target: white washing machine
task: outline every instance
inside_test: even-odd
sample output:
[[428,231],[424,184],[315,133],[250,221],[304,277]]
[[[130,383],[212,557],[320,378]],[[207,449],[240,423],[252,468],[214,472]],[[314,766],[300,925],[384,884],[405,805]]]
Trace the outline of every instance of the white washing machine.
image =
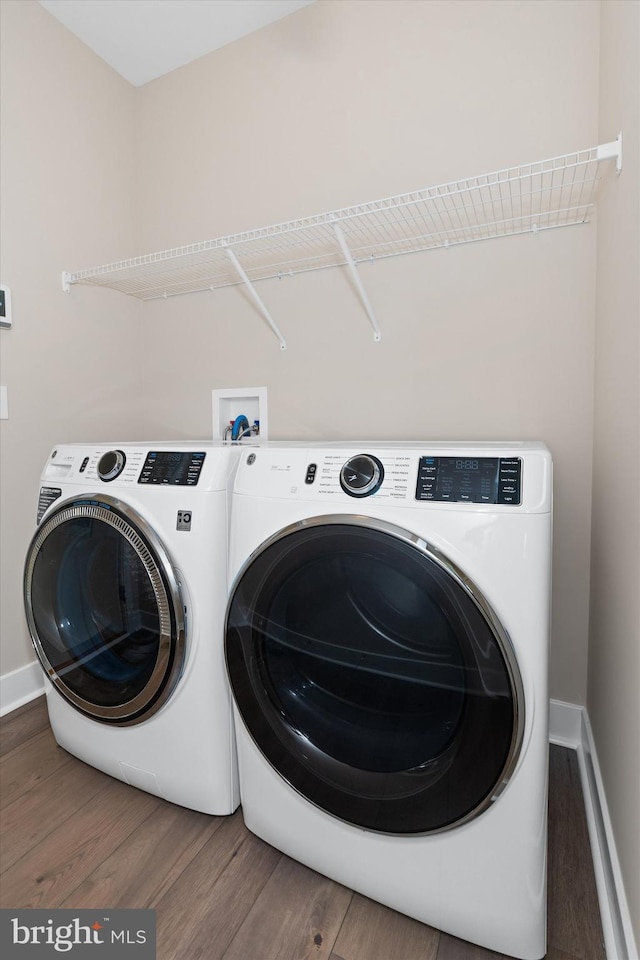
[[37,529],[26,557],[24,584],[26,616],[36,653],[45,672],[48,713],[55,740],[71,754],[115,777],[169,801],[210,814],[231,814],[239,803],[237,767],[230,697],[223,655],[223,631],[227,594],[227,555],[232,482],[242,448],[235,444],[163,443],[148,444],[73,444],[54,447],[41,476]]
[[552,522],[552,465],[549,451],[539,443],[454,444],[426,443],[259,449],[243,454],[236,478],[230,541],[231,588],[226,627],[226,659],[234,700],[243,812],[248,829],[290,856],[369,897],[435,927],[498,952],[529,960],[544,957],[546,942],[546,833],[548,738],[547,680]]

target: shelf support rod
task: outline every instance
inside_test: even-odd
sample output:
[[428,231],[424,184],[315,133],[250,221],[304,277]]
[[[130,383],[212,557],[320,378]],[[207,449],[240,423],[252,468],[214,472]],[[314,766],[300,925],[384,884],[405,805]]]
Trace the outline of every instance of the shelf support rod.
[[619,175],[622,169],[622,130],[615,140],[605,144],[599,145],[596,149],[598,161],[615,158],[616,160],[616,173]]
[[382,338],[375,314],[368,298],[357,269],[357,265],[352,255],[341,227],[334,222],[332,225],[354,282],[361,298],[364,307],[374,332],[374,341],[379,342]]
[[280,342],[280,350],[286,350],[286,342],[282,334],[277,325],[271,316],[267,308],[257,293],[254,287],[233,251],[228,246],[224,246],[225,253],[233,265],[236,271],[246,286],[249,293],[254,303]]

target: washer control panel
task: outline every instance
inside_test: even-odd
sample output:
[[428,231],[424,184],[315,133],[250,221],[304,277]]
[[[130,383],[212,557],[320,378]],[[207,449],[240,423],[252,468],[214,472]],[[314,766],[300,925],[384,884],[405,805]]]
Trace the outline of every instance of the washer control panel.
[[179,485],[192,486],[197,485],[206,454],[203,452],[148,451],[138,480],[139,484]]
[[520,505],[521,499],[522,462],[520,458],[474,457],[442,457],[422,456],[419,460],[415,499],[421,501],[460,502],[512,505]]

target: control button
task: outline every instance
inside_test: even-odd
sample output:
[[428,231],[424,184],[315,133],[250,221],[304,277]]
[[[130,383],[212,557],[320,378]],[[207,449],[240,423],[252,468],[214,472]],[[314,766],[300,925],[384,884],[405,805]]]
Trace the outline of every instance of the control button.
[[501,458],[499,464],[499,470],[498,493],[497,502],[500,504],[517,505],[521,503],[521,477],[522,461],[517,458]]
[[85,457],[83,460],[81,465],[79,469],[79,473],[83,473],[85,471],[90,459],[89,457]]
[[315,480],[317,469],[317,464],[313,463],[308,465],[306,474],[305,479],[305,484],[312,484]]
[[126,461],[125,454],[119,450],[114,450],[106,453],[100,458],[97,469],[98,475],[101,480],[108,483],[118,477],[124,468]]
[[344,464],[340,472],[340,484],[344,492],[351,496],[360,498],[372,495],[379,489],[384,478],[384,469],[382,464],[376,457],[366,454],[353,457]]

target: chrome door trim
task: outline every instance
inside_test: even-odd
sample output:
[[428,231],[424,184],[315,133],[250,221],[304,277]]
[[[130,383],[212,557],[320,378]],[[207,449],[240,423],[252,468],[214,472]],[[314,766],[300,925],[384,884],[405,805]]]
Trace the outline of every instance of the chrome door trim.
[[[184,606],[179,583],[169,557],[160,538],[144,519],[132,508],[122,501],[109,495],[88,493],[68,500],[61,504],[44,520],[34,536],[28,548],[24,574],[24,601],[29,632],[37,656],[48,678],[63,697],[84,713],[97,720],[125,725],[133,725],[146,720],[160,709],[172,694],[183,670],[185,657],[185,629]],[[158,657],[152,674],[145,688],[132,700],[115,707],[100,706],[85,700],[68,687],[46,656],[38,635],[32,608],[32,582],[34,566],[41,547],[52,531],[65,522],[79,517],[87,517],[107,523],[118,531],[134,549],[151,581],[160,620],[160,633]],[[172,636],[171,611],[175,618],[175,642]],[[150,706],[144,708],[157,693],[156,698]],[[171,661],[172,646],[175,654]]]
[[[497,642],[506,664],[511,687],[514,716],[511,742],[505,763],[494,788],[486,798],[463,817],[448,825],[430,830],[421,835],[430,835],[454,829],[474,819],[491,806],[505,790],[516,768],[523,744],[525,725],[525,704],[524,687],[514,648],[510,636],[483,592],[471,578],[439,549],[426,540],[388,521],[359,514],[330,514],[305,518],[280,529],[257,547],[243,564],[235,577],[230,591],[225,618],[225,636],[227,629],[228,618],[236,589],[249,567],[266,550],[291,534],[307,529],[338,524],[363,528],[388,534],[415,549],[441,567],[468,595],[486,621]],[[245,723],[245,729],[258,749],[263,752]],[[295,791],[300,792],[280,772],[276,771]],[[306,801],[318,806],[306,795],[301,794]]]

